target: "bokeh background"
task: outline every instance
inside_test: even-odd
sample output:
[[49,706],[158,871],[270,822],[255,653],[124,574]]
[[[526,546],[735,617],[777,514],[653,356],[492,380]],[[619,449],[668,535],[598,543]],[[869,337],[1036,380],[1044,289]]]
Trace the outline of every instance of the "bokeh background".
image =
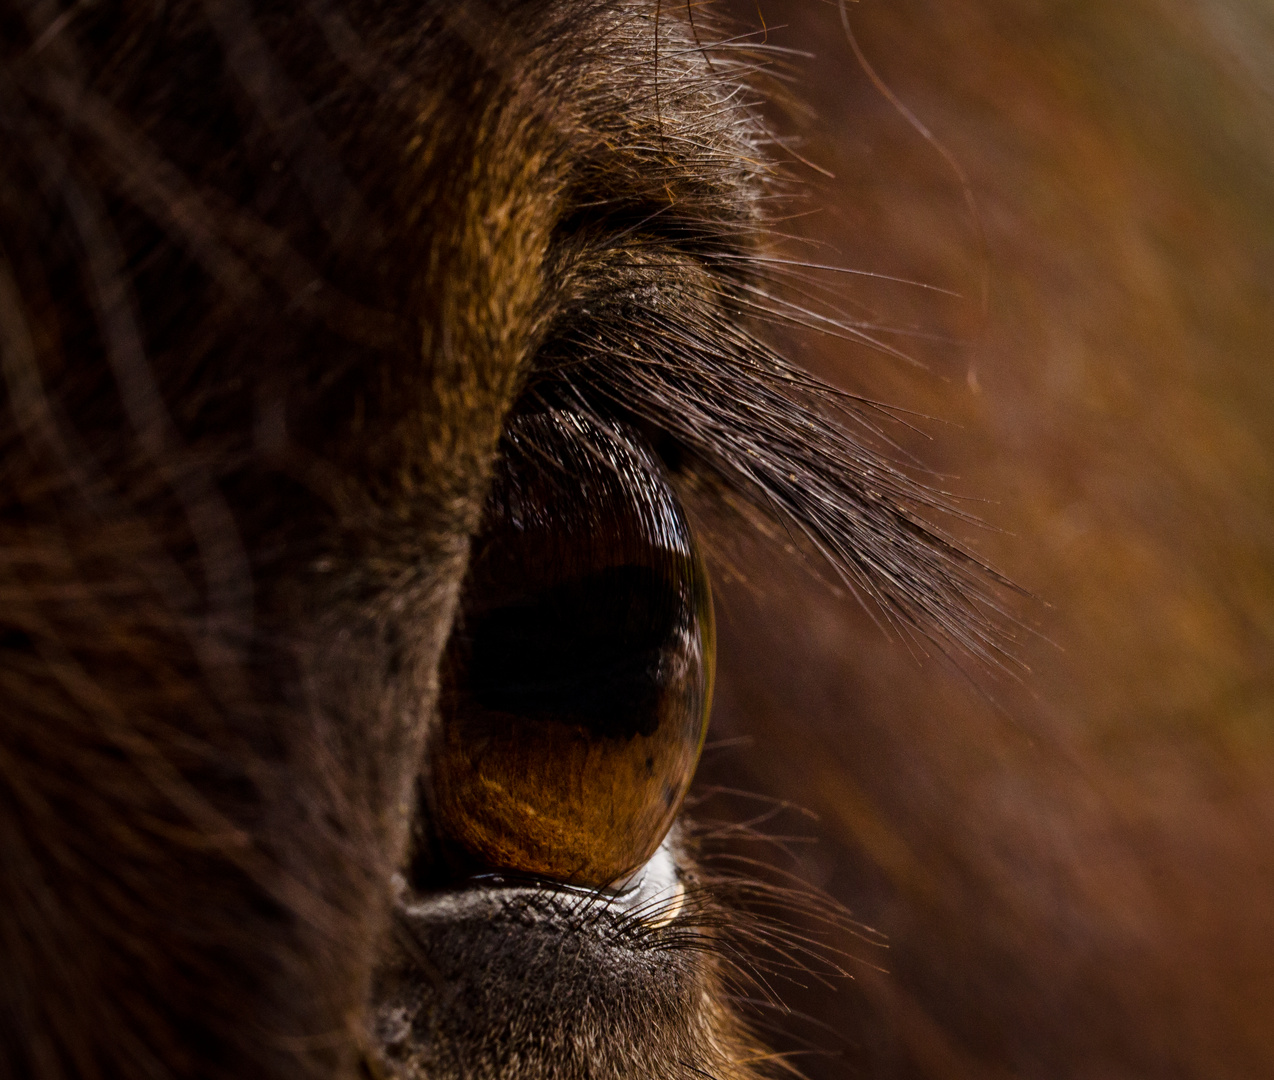
[[[891,433],[987,524],[947,526],[1035,597],[1014,600],[1016,672],[951,661],[883,633],[856,604],[762,544],[718,573],[720,668],[714,727],[694,806],[705,819],[748,819],[774,840],[728,835],[718,846],[792,872],[835,897],[883,938],[817,927],[851,977],[772,982],[792,1012],[760,1010],[775,1043],[809,1077],[1274,1078],[1274,8],[1265,0],[867,0],[846,4],[862,54],[941,145],[930,144],[876,88],[845,39],[838,4],[808,0],[743,0],[728,6],[745,31],[757,31],[791,96],[767,107],[799,156],[788,170],[805,188],[784,254],[933,284],[959,297],[868,278],[824,274],[811,288],[915,361],[825,337],[790,334],[788,352],[836,384],[927,416]],[[818,819],[764,800],[798,803]]]

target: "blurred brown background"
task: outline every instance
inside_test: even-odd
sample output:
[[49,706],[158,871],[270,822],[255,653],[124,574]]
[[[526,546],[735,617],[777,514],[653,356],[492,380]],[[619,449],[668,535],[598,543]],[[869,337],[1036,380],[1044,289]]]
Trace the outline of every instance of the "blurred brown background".
[[[750,29],[766,24],[769,44],[815,55],[782,54],[803,105],[773,109],[801,155],[836,177],[794,166],[812,196],[787,255],[919,280],[961,293],[962,299],[876,280],[827,276],[834,301],[918,364],[811,334],[791,337],[790,353],[836,383],[937,419],[894,432],[992,527],[954,527],[962,539],[1040,599],[1013,608],[1034,630],[1019,633],[1014,651],[1030,671],[1015,677],[929,659],[883,635],[855,605],[763,552],[739,564],[746,581],[722,584],[719,697],[700,795],[719,783],[792,800],[818,813],[817,823],[784,811],[759,829],[818,841],[736,845],[826,888],[889,940],[887,949],[843,933],[852,982],[773,986],[800,1015],[770,1016],[782,1050],[822,1049],[791,1059],[811,1077],[1274,1077],[1274,11],[1265,0],[867,0],[847,5],[864,55],[967,173],[985,245],[952,168],[875,89],[845,41],[837,5],[808,0],[738,0],[733,13]],[[712,817],[744,816],[763,805],[716,794],[699,807]],[[989,274],[989,307],[978,300],[982,275]]]

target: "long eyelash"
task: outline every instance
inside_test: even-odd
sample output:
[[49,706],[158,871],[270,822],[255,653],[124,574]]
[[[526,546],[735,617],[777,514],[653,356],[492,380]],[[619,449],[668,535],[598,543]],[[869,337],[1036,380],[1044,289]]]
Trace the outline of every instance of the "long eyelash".
[[560,342],[563,355],[533,392],[543,400],[557,398],[603,422],[614,414],[633,417],[661,431],[730,490],[798,536],[866,606],[914,641],[919,636],[1001,668],[1010,662],[1013,621],[995,594],[1015,586],[932,522],[939,515],[967,523],[976,521],[951,494],[914,478],[897,465],[898,453],[883,450],[881,422],[898,418],[885,407],[838,390],[795,367],[748,330],[741,313],[729,311],[730,295],[683,287],[679,297],[662,292],[603,321],[592,321]]

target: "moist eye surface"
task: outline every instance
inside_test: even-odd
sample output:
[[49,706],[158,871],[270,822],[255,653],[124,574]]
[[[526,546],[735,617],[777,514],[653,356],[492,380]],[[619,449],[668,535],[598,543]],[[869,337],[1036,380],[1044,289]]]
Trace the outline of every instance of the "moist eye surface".
[[681,590],[650,567],[627,565],[605,569],[551,586],[523,600],[474,617],[462,631],[468,651],[467,685],[476,706],[491,712],[510,713],[529,720],[563,722],[577,725],[596,737],[622,738],[653,735],[660,724],[660,702],[679,673],[668,655],[684,645],[678,638],[694,631]]
[[601,425],[570,413],[547,411],[514,420],[473,555],[462,609],[442,667],[440,726],[428,758],[434,824],[445,842],[476,866],[596,886],[610,885],[649,859],[671,827],[695,768],[706,730],[711,696],[714,638],[710,585],[681,509],[657,458],[630,427]]

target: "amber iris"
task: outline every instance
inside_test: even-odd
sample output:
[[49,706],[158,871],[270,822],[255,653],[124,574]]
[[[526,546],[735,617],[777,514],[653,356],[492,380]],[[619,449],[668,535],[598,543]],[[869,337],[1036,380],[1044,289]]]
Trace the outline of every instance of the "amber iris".
[[683,514],[657,459],[632,428],[597,424],[569,412],[547,411],[518,419],[506,438],[505,455],[474,550],[462,609],[443,664],[439,727],[428,760],[434,827],[475,866],[600,887],[614,885],[651,857],[673,823],[695,768],[706,730],[712,690],[714,635],[710,585]]

